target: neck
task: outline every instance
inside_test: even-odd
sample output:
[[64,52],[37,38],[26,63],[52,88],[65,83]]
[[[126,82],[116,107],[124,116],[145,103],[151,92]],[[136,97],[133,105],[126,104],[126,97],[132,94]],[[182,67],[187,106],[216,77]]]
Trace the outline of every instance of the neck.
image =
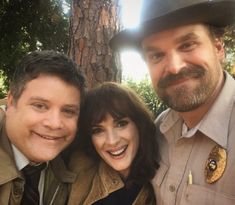
[[211,96],[208,98],[206,102],[196,109],[193,110],[188,112],[179,112],[179,114],[183,119],[188,128],[192,128],[198,124],[209,110],[215,101],[223,87],[225,79],[223,75],[222,76],[217,85],[218,85],[215,89]]

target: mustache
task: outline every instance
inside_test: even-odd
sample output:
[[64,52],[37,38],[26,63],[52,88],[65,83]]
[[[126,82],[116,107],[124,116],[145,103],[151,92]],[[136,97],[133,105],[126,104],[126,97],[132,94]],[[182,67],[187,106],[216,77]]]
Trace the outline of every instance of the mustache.
[[159,88],[165,88],[172,84],[175,81],[177,81],[181,79],[188,78],[200,78],[204,76],[205,74],[205,69],[203,67],[199,66],[188,66],[183,68],[182,68],[180,72],[176,74],[170,74],[163,78],[159,80],[158,85]]

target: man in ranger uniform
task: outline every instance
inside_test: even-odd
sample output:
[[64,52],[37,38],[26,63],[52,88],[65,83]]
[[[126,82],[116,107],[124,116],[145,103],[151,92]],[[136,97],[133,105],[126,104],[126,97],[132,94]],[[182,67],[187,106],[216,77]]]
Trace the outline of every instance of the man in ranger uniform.
[[132,30],[124,30],[117,34],[110,42],[111,47],[116,50],[126,47],[136,48],[142,55],[148,67],[153,87],[159,97],[169,108],[157,118],[156,124],[159,129],[159,137],[161,141],[161,166],[152,182],[155,190],[158,205],[235,205],[235,199],[235,109],[235,80],[221,67],[225,56],[221,33],[222,28],[235,22],[235,0],[149,0],[143,2],[143,9],[139,28]]

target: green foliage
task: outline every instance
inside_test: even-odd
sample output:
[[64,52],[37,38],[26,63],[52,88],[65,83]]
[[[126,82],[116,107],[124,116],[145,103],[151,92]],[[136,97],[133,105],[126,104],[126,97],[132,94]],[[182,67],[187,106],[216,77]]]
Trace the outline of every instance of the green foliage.
[[4,83],[5,81],[5,76],[4,76],[2,71],[0,71],[0,86],[1,90],[0,95],[0,99],[1,99],[5,97],[7,93],[7,89]]
[[150,80],[146,77],[144,79],[138,82],[130,78],[126,79],[124,79],[123,84],[124,84],[133,89],[143,100],[146,104],[149,109],[154,115],[155,117],[164,110],[166,109],[166,105],[165,105],[160,101],[152,87]]
[[235,25],[234,25],[227,28],[226,27],[224,38],[225,50],[227,55],[226,56],[225,69],[229,71],[231,74],[233,66],[235,66]]
[[31,51],[41,49],[52,49],[63,52],[67,52],[69,32],[68,33],[69,21],[68,14],[63,13],[63,9],[62,5],[66,1],[58,0],[1,0],[0,5],[0,70],[2,71],[1,75],[5,77],[4,80],[5,89],[6,89],[14,71],[16,65],[23,55]]

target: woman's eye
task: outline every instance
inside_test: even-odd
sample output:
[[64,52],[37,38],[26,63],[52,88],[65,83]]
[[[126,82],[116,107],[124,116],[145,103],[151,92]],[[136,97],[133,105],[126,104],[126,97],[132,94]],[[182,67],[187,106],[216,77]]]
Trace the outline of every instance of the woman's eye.
[[117,127],[122,127],[126,126],[129,122],[128,120],[120,120],[118,121],[117,122]]
[[91,134],[94,135],[100,134],[103,130],[102,129],[98,127],[94,127],[93,129],[92,127],[92,131]]

